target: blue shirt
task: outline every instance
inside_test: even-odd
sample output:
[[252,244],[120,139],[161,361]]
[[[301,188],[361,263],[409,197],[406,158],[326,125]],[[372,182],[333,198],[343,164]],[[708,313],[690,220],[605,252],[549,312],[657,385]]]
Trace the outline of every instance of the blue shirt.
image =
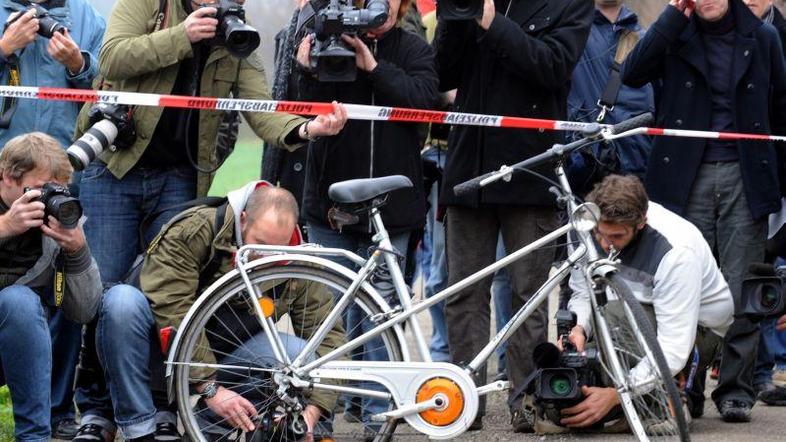
[[[50,40],[39,35],[26,48],[15,53],[19,58],[20,81],[22,86],[52,87],[90,89],[94,78],[98,73],[98,55],[106,25],[104,20],[86,0],[66,0],[64,6],[49,9],[49,14],[68,29],[70,36],[80,48],[85,62],[85,68],[75,76],[70,75],[65,67],[49,55],[47,49]],[[19,99],[9,129],[0,129],[0,149],[10,139],[18,135],[34,131],[44,132],[56,138],[65,148],[70,145],[78,113],[82,104],[74,102]],[[0,0],[0,23],[5,23],[10,15],[17,11],[25,11],[30,8],[11,0]],[[0,84],[9,85],[9,71],[7,61],[0,52]]]
[[[617,23],[611,23],[597,9],[585,49],[572,75],[572,84],[568,99],[568,112],[570,121],[594,122],[600,111],[597,103],[606,87],[610,69],[614,60],[619,40],[624,29],[644,35],[635,13],[623,5]],[[651,85],[636,89],[622,85],[613,111],[607,113],[603,123],[613,124],[645,112],[654,112],[654,93]],[[651,141],[646,136],[635,136],[615,141],[623,173],[631,173],[643,177],[651,148]]]

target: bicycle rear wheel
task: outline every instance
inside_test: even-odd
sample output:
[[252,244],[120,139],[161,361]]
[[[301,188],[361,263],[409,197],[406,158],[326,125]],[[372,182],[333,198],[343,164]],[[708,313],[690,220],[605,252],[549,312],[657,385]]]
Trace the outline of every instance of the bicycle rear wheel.
[[[180,344],[171,350],[175,352],[174,386],[180,416],[186,433],[192,440],[283,441],[303,440],[303,422],[278,393],[280,386],[276,380],[290,371],[272,356],[267,338],[253,312],[253,304],[239,275],[233,278],[214,291],[200,307],[182,333]],[[295,263],[282,266],[252,267],[248,272],[249,279],[265,295],[278,300],[274,318],[284,346],[293,362],[310,336],[333,308],[335,292],[343,293],[352,281],[329,269]],[[303,405],[321,403],[323,417],[313,430],[315,439],[334,437],[338,440],[386,441],[395,430],[397,422],[391,419],[381,422],[370,422],[370,410],[379,413],[393,408],[393,402],[380,399],[371,400],[359,395],[338,394],[319,389],[298,388],[286,386],[287,394]],[[205,369],[212,370],[211,380],[247,399],[257,412],[254,431],[245,433],[233,428],[228,421],[217,414],[195,393],[194,386],[205,379]],[[402,361],[401,341],[393,330],[388,328],[382,335],[338,359],[360,359],[372,353],[377,360]],[[360,288],[344,313],[353,318],[346,336],[352,336],[373,325],[370,318],[383,312],[379,304]],[[286,284],[303,287],[310,293],[319,293],[319,297],[293,296],[275,292]],[[325,345],[318,348],[316,352],[323,355],[337,346],[336,336],[342,344],[345,338],[335,331],[324,338]],[[380,384],[364,383],[353,387],[385,391]],[[205,352],[212,352],[217,363],[204,364]],[[353,405],[364,406],[356,413]],[[324,384],[340,384],[323,379]],[[331,405],[324,406],[326,395]],[[317,356],[309,354],[310,361]],[[321,401],[315,397],[321,393]]]
[[[689,441],[689,434],[684,408],[677,385],[670,371],[657,340],[654,328],[643,309],[622,279],[617,274],[597,281],[601,288],[607,288],[608,300],[606,305],[599,307],[600,320],[595,321],[606,365],[620,393],[621,403],[631,429],[640,440],[672,440]],[[644,378],[648,381],[642,385],[642,376],[633,377],[632,369],[640,365],[639,369],[649,367]],[[614,374],[615,361],[619,365],[621,373]]]

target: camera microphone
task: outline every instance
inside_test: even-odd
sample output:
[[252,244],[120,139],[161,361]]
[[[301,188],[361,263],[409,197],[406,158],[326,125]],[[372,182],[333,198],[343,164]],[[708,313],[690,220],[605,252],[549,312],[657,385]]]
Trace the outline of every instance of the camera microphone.
[[775,269],[772,264],[762,263],[751,263],[749,266],[748,271],[751,276],[757,276],[768,277],[775,276]]

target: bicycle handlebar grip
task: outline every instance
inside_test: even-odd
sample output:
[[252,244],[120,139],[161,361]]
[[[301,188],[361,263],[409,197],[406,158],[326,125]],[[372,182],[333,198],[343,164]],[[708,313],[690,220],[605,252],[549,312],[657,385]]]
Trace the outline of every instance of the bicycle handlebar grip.
[[641,127],[647,127],[651,125],[654,121],[654,117],[652,113],[647,112],[616,124],[611,128],[612,134],[619,134],[625,132],[629,130],[634,129]]
[[494,173],[487,173],[482,175],[461,183],[454,186],[453,188],[455,196],[460,197],[465,197],[480,189],[480,182],[484,179],[492,175]]

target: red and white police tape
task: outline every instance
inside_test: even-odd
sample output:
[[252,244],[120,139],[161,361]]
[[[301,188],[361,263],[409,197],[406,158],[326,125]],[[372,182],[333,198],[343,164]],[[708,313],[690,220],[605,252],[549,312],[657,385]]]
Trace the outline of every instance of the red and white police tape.
[[[271,113],[275,112],[290,113],[310,116],[332,112],[332,105],[328,103],[198,97],[111,91],[102,91],[59,88],[12,86],[0,86],[0,97],[81,102],[103,102],[136,106],[149,106],[187,108],[191,109]],[[436,111],[353,104],[345,104],[349,119],[425,123],[442,123],[446,124],[559,131],[580,131],[588,127],[591,123],[465,113]],[[647,128],[646,133],[653,136],[669,136],[731,140],[759,140],[786,141],[786,136],[673,129]]]

